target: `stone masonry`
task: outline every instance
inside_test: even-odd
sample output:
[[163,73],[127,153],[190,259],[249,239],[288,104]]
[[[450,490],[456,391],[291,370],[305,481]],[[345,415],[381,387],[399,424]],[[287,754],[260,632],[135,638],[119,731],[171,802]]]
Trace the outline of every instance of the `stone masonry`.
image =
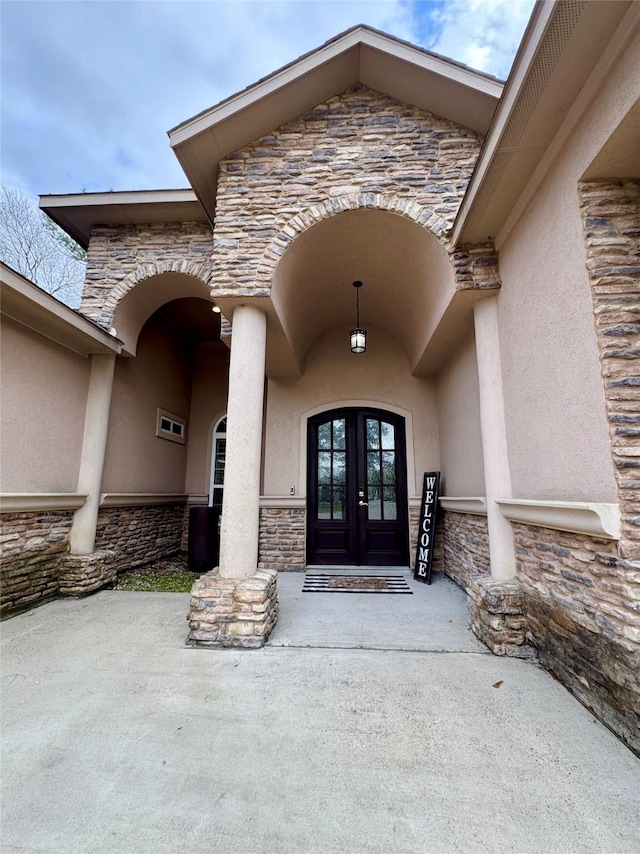
[[211,274],[212,232],[208,223],[196,222],[179,223],[159,223],[147,225],[101,226],[94,227],[88,248],[87,271],[80,310],[82,314],[106,328],[110,328],[116,305],[135,284],[154,275],[169,272],[177,272],[193,276],[208,284]]
[[116,576],[115,553],[108,551],[96,551],[86,555],[65,554],[60,561],[59,589],[60,595],[73,596],[84,596],[94,592],[115,581]]
[[472,580],[476,580],[479,575],[490,576],[490,559],[487,520],[486,516],[446,511],[442,514],[443,520],[444,564],[444,572],[464,589],[468,591]]
[[113,566],[116,572],[150,563],[156,560],[177,554],[181,549],[184,512],[184,504],[172,504],[150,505],[123,507],[104,507],[99,510],[95,551],[107,550],[115,553]]
[[640,240],[640,182],[635,180],[580,182],[579,189],[586,248],[586,264],[590,280],[613,459],[622,519],[620,557],[630,560],[640,560]]
[[357,84],[228,157],[220,163],[214,245],[215,295],[267,295],[278,259],[301,231],[324,216],[356,207],[378,207],[412,217],[431,232],[445,246],[483,141],[479,134]]
[[461,290],[468,289],[494,289],[502,287],[498,266],[498,256],[493,244],[488,244],[466,245],[456,248],[451,257],[454,269],[454,275],[457,289]]
[[306,565],[305,538],[306,510],[297,508],[260,508],[259,535],[259,548],[258,567],[280,571],[304,571]]
[[70,510],[9,513],[0,515],[0,614],[4,617],[58,596],[59,588],[59,568],[61,558],[68,552],[70,531],[73,515]]
[[537,649],[541,661],[588,707],[636,752],[640,752],[640,625],[640,565],[620,557],[615,542],[567,532],[514,524],[518,579],[522,582],[528,639]]
[[479,639],[496,655],[506,655],[512,657],[528,658],[533,656],[534,652],[526,642],[526,624],[522,583],[518,579],[506,580],[493,579],[485,574],[467,577],[469,601],[470,626]]
[[222,578],[215,569],[203,575],[193,584],[190,611],[187,615],[190,629],[186,646],[199,647],[217,647],[259,648],[264,645],[278,618],[277,573],[276,569],[260,569],[252,576],[242,579]]
[[527,643],[522,584],[518,579],[503,581],[492,578],[490,574],[490,556],[487,517],[482,515],[444,511],[443,517],[444,565],[446,574],[465,590],[468,596],[470,626],[476,635],[494,654],[525,658],[533,657],[534,651]]

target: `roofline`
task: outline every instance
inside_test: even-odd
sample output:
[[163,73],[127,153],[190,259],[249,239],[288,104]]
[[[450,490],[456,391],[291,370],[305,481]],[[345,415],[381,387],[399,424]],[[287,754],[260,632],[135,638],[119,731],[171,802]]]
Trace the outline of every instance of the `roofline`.
[[66,305],[5,263],[0,261],[0,281],[3,290],[0,306],[0,313],[10,318],[84,357],[93,354],[121,353],[122,342],[76,310]]
[[[207,214],[191,187],[179,189],[115,191],[72,194],[53,194],[40,196],[39,206],[48,216],[80,245],[87,250],[90,234],[90,227],[100,224],[105,225],[128,223],[141,223],[148,216],[148,223],[184,221],[185,217],[171,214],[172,208],[184,210],[185,205],[192,206],[197,215],[194,219],[205,221],[209,219]],[[144,215],[139,214],[143,208]]]
[[182,188],[178,189],[142,190],[88,192],[69,194],[48,194],[40,195],[40,208],[51,207],[56,207],[104,205],[143,204],[195,201],[196,197],[191,188]]
[[360,24],[343,32],[247,87],[179,124],[167,132],[171,143],[174,148],[205,131],[218,121],[232,114],[248,108],[267,94],[278,89],[281,81],[294,67],[299,66],[298,76],[302,76],[349,49],[361,44],[376,49],[385,45],[388,51],[391,46],[399,47],[430,60],[437,65],[430,70],[437,74],[437,66],[442,65],[442,70],[456,68],[465,80],[459,80],[499,99],[505,82],[493,76],[473,69],[464,64],[427,50],[368,26]]
[[489,166],[493,159],[518,97],[525,83],[533,61],[556,10],[557,3],[561,0],[537,0],[519,46],[503,91],[474,169],[462,203],[457,214],[452,233],[452,243],[457,244],[466,222],[467,217],[478,193]]
[[[540,184],[575,124],[586,111],[594,95],[611,66],[640,27],[640,5],[632,1],[586,4],[586,11],[593,12],[596,7],[601,10],[599,20],[592,24],[593,32],[604,38],[597,26],[598,22],[608,34],[596,62],[583,72],[578,88],[565,98],[564,112],[559,116],[547,111],[547,117],[537,117],[537,127],[549,122],[551,135],[539,148],[539,155],[524,171],[515,196],[509,201],[504,198],[500,201],[500,181],[513,181],[500,157],[511,149],[501,147],[509,132],[511,123],[522,118],[522,103],[526,104],[527,88],[546,40],[554,37],[555,18],[569,5],[580,6],[575,0],[537,0],[516,55],[505,89],[490,126],[453,228],[451,238],[454,245],[494,239],[497,247],[515,223]],[[475,209],[482,203],[485,190],[495,195],[498,186],[499,212],[486,216]],[[620,17],[610,30],[606,29],[608,22],[615,22],[615,12],[622,10]]]

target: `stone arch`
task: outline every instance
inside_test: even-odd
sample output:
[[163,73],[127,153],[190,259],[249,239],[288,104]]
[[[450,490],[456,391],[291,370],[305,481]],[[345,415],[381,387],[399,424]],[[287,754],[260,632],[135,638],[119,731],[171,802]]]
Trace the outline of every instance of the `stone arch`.
[[200,264],[187,260],[169,260],[157,262],[149,262],[140,265],[113,288],[105,301],[103,311],[112,318],[121,300],[137,285],[146,280],[159,275],[169,273],[180,273],[200,280],[204,285],[209,286],[213,271]]
[[335,197],[308,208],[292,217],[266,248],[258,265],[259,278],[270,282],[281,258],[288,247],[301,235],[310,228],[323,221],[344,212],[365,209],[389,212],[411,220],[429,232],[451,256],[452,252],[447,236],[448,222],[434,213],[433,209],[396,195],[386,195],[375,193],[355,193]]
[[184,298],[194,298],[211,301],[210,273],[203,267],[192,262],[167,262],[163,263],[143,265],[119,284],[110,295],[109,302],[105,305],[108,321],[112,326],[114,333],[123,343],[123,354],[128,355],[135,355],[140,331],[150,316],[157,310],[167,303]]

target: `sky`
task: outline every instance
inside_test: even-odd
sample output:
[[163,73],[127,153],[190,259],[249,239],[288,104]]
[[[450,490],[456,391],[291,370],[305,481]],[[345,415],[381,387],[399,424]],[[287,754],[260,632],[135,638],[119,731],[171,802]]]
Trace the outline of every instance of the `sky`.
[[0,165],[3,185],[22,188],[28,195],[187,187],[187,180],[170,148],[166,131],[197,113],[212,106],[356,24],[366,24],[505,80],[532,9],[532,0],[263,0],[0,0]]

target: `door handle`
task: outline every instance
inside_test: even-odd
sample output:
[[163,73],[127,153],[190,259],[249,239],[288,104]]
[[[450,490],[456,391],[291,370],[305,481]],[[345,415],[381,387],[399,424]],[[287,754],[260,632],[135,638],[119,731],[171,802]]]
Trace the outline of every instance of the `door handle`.
[[368,506],[368,502],[366,502],[362,500],[361,499],[358,503],[360,507],[367,506]]

